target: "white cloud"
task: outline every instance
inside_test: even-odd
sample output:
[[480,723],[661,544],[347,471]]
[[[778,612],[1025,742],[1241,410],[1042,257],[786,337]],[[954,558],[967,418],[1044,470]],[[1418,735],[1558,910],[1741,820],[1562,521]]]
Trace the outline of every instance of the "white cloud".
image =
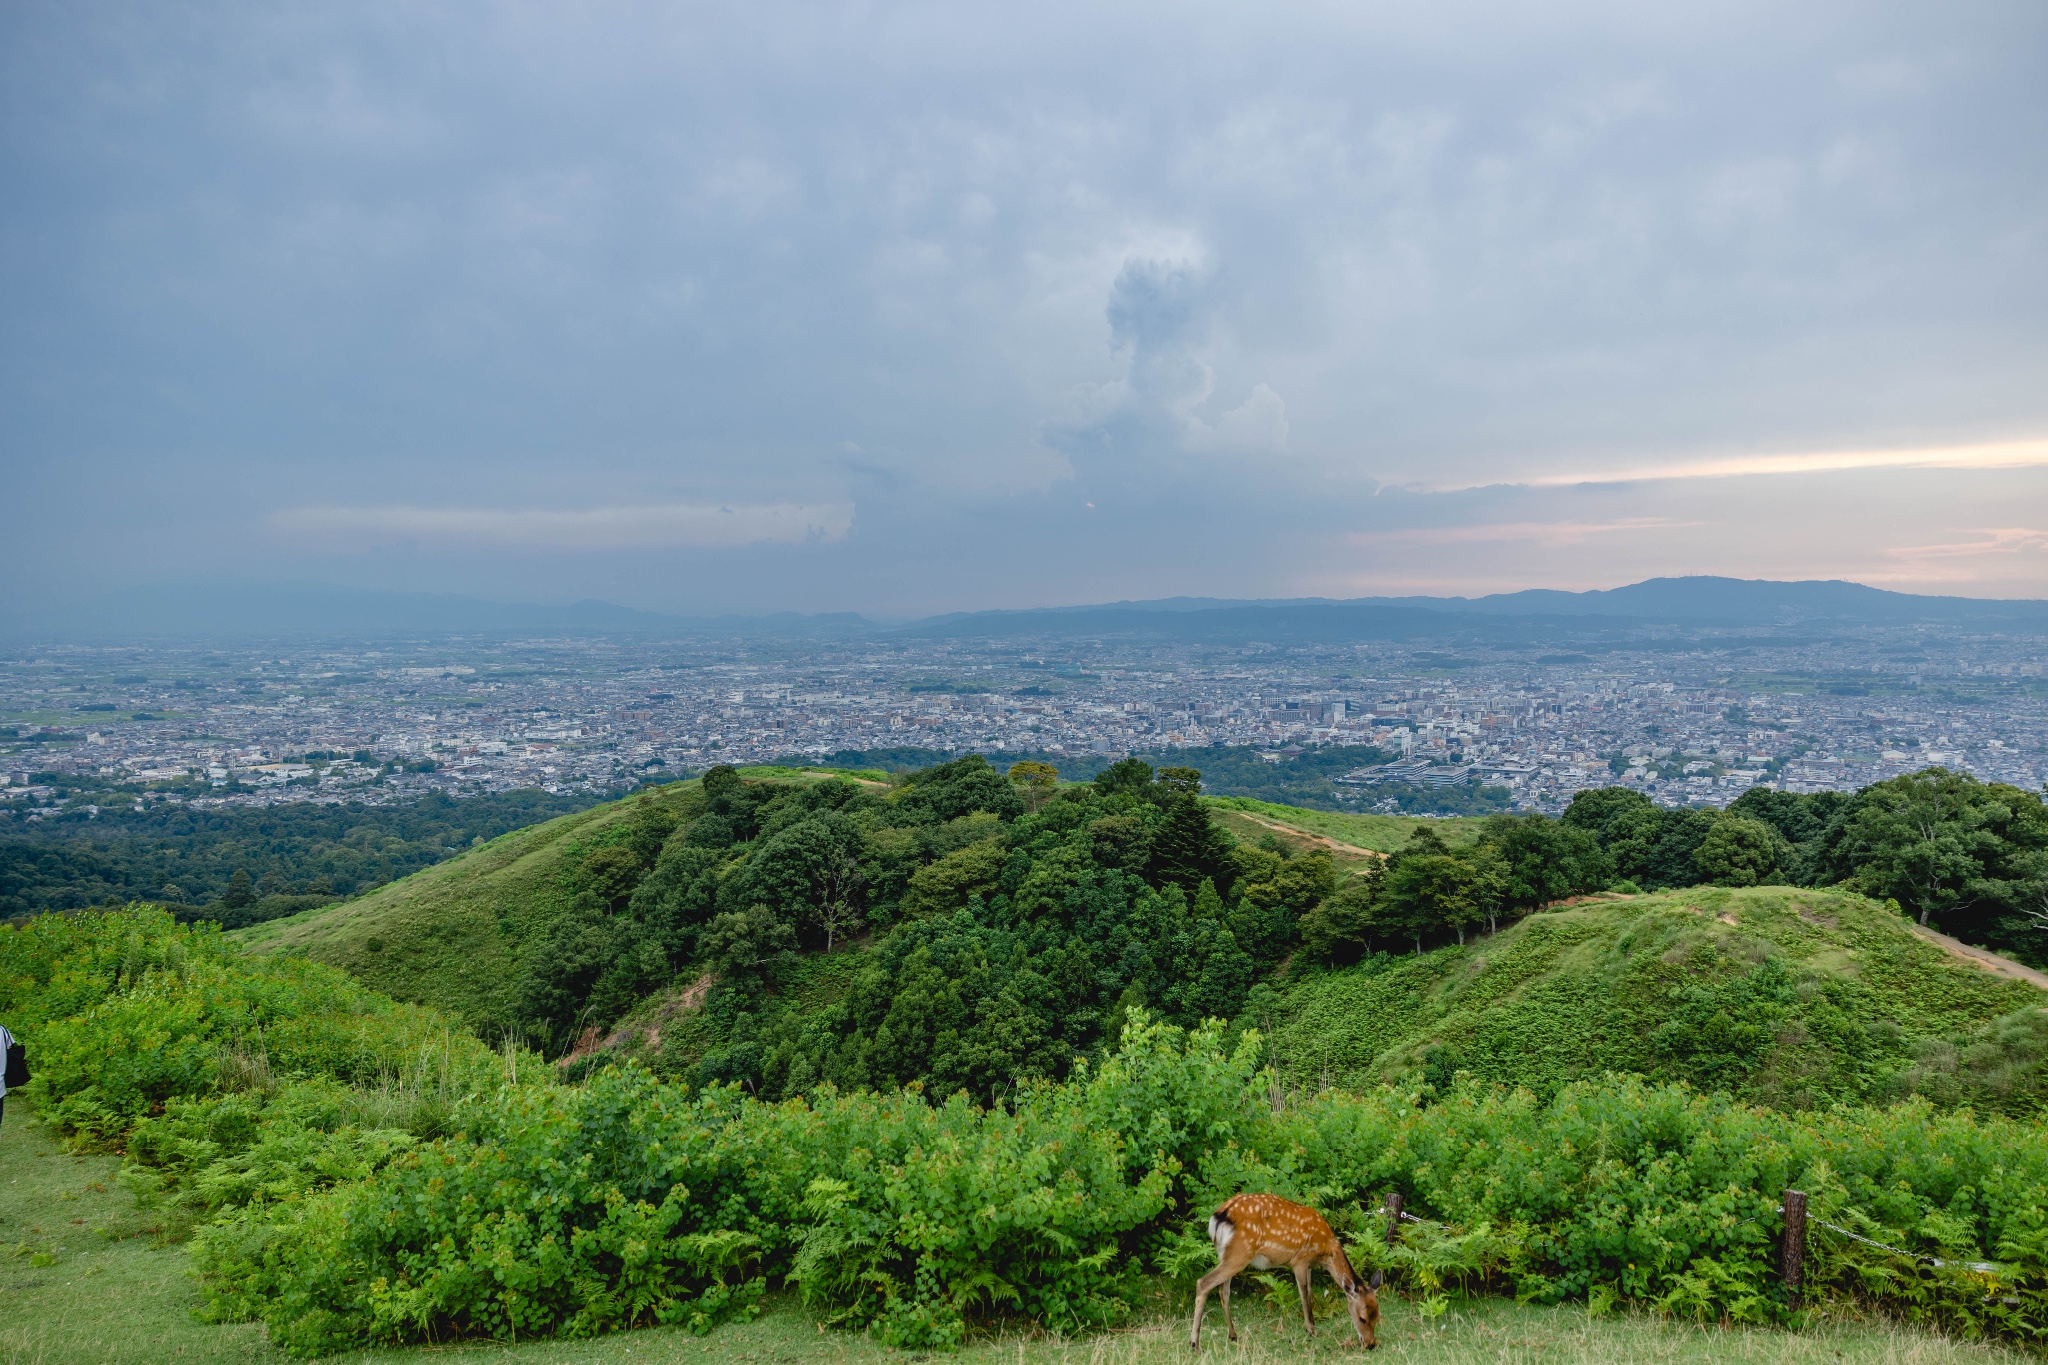
[[478,546],[484,545],[579,551],[598,551],[658,547],[737,547],[751,544],[841,540],[851,528],[855,510],[851,503],[777,504],[666,504],[574,510],[391,506],[316,506],[279,510],[269,520],[279,533],[343,538],[370,536]]
[[[1953,469],[2015,469],[2048,466],[2048,440],[2017,441],[1911,448],[1746,455],[1549,474],[1518,480],[1503,480],[1529,487],[1559,487],[1588,484],[1821,473],[1869,469],[1940,468]],[[1430,488],[1426,491],[1450,492],[1484,485]]]
[[1112,287],[1107,312],[1111,352],[1124,366],[1124,374],[1106,383],[1079,385],[1069,393],[1066,420],[1048,424],[1043,438],[1061,451],[1113,451],[1130,457],[1174,453],[1253,455],[1285,452],[1289,433],[1286,403],[1279,394],[1264,381],[1254,384],[1244,401],[1211,419],[1205,415],[1217,388],[1211,354],[1227,346],[1209,293],[1213,280],[1203,263],[1182,259],[1132,259],[1125,262]]

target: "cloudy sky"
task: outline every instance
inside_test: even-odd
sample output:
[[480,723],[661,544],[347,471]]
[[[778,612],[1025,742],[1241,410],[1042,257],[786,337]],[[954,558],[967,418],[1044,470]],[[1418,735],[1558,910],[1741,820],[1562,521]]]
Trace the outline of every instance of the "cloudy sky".
[[23,598],[229,576],[452,590],[507,600],[607,599],[655,609],[924,611],[1174,595],[1287,596],[1607,587],[1663,573],[1846,578],[1915,590],[2048,597],[2048,7],[2011,3],[1466,3],[1256,5],[624,3],[8,3],[0,19],[0,575]]

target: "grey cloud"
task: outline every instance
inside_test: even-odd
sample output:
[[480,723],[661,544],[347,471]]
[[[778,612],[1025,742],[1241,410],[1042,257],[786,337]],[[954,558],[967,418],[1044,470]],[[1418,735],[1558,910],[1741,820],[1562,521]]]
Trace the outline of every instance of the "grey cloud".
[[[1285,451],[1288,426],[1284,399],[1267,384],[1257,382],[1237,405],[1217,413],[1215,372],[1207,357],[1212,348],[1212,280],[1199,260],[1128,260],[1114,281],[1106,313],[1110,350],[1124,374],[1105,383],[1079,386],[1071,398],[1073,411],[1065,420],[1049,423],[1041,435],[1048,445],[1079,458],[1144,459],[1138,477],[1157,476],[1157,462],[1186,454],[1233,455],[1273,454]],[[1130,468],[1116,473],[1131,478]]]
[[[970,606],[1183,592],[1277,593],[1308,577],[1455,570],[1431,543],[1343,538],[1413,524],[1628,526],[1563,545],[1481,540],[1463,562],[1493,579],[1818,563],[1811,546],[1875,571],[2026,574],[2030,549],[1885,560],[1834,531],[1777,546],[1732,532],[1637,533],[1700,520],[1656,488],[1374,498],[1380,484],[1487,485],[1786,452],[1967,445],[2048,437],[2048,15],[2032,3],[1295,7],[512,5],[243,6],[17,3],[0,14],[0,475],[0,569],[18,591],[245,565],[248,529],[289,508],[855,507],[843,538],[724,547],[647,543],[510,555],[483,545],[305,549],[280,571],[491,592],[616,595],[652,607]],[[2009,518],[1907,470],[1867,467],[1827,483],[1870,544],[1976,545],[1941,528],[2042,526],[2013,471]],[[1048,551],[1030,582],[975,562],[988,544],[1027,537]]]

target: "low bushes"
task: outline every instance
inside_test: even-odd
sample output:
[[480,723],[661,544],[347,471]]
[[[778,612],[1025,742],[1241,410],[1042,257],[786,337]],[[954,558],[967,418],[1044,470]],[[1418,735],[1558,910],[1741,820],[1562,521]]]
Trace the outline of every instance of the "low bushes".
[[505,1092],[463,1110],[464,1133],[401,1156],[377,1177],[294,1207],[282,1223],[256,1209],[202,1234],[196,1247],[218,1317],[262,1316],[279,1342],[305,1352],[460,1335],[584,1334],[651,1321],[686,1321],[705,1327],[748,1307],[767,1275],[785,1276],[837,1321],[870,1325],[893,1345],[957,1344],[973,1314],[1003,1307],[1068,1329],[1103,1325],[1122,1314],[1144,1242],[1174,1199],[1181,1163],[1169,1148],[1188,1140],[1172,1119],[1211,1129],[1196,1110],[1156,1107],[1162,1070],[1184,1098],[1208,1076],[1218,1122],[1229,1122],[1250,1063],[1222,1056],[1213,1033],[1185,1052],[1170,1031],[1151,1028],[1091,1079],[1026,1090],[1013,1111],[984,1111],[959,1096],[931,1105],[915,1090],[760,1104],[724,1087],[695,1095],[635,1068],[606,1070],[578,1090]]
[[[1009,1311],[1067,1329],[1107,1323],[1124,1311],[1139,1270],[1206,1268],[1196,1221],[1230,1192],[1258,1187],[1317,1203],[1353,1238],[1360,1263],[1385,1265],[1427,1299],[1489,1285],[1533,1300],[1631,1301],[1683,1316],[1777,1322],[1789,1312],[1775,1273],[1779,1191],[1792,1184],[1811,1192],[1816,1216],[1943,1260],[1997,1260],[1995,1272],[1885,1261],[1815,1225],[1813,1282],[1966,1332],[2039,1340],[2048,1318],[2048,1146],[2032,1126],[1910,1106],[1794,1117],[1625,1077],[1576,1084],[1544,1104],[1526,1092],[1462,1086],[1426,1107],[1401,1094],[1328,1095],[1275,1112],[1254,1063],[1255,1037],[1228,1055],[1215,1028],[1188,1034],[1138,1020],[1108,1063],[1062,1084],[1027,1088],[1008,1111],[900,1091],[763,1104],[724,1088],[697,1095],[633,1068],[602,1072],[583,1088],[481,1096],[460,1111],[461,1134],[397,1155],[380,1174],[283,1208],[281,1219],[253,1209],[201,1234],[199,1253],[217,1316],[262,1316],[279,1342],[303,1352],[463,1335],[583,1334],[650,1321],[713,1323],[745,1310],[768,1279],[788,1278],[826,1315],[906,1347],[956,1344],[976,1318]],[[1370,1212],[1391,1187],[1427,1222],[1388,1249]]]
[[[499,1055],[434,1011],[394,1003],[332,968],[292,958],[246,958],[227,946],[215,925],[180,925],[161,908],[135,907],[44,916],[0,932],[0,1015],[31,1049],[37,1107],[76,1144],[128,1153],[127,1182],[146,1200],[165,1199],[177,1228],[229,1208],[293,1200],[316,1188],[365,1177],[419,1141],[442,1135],[463,1096],[497,1090],[521,1063],[516,1055]],[[529,1079],[546,1079],[545,1065],[529,1054],[524,1063]]]

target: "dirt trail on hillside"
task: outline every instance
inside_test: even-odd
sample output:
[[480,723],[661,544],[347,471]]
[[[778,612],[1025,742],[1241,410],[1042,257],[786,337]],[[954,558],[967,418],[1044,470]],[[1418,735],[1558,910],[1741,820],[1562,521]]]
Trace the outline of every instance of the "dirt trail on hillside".
[[2044,990],[2048,990],[2048,975],[1915,923],[1909,923],[1909,928],[1917,935],[1941,948],[1953,956],[1981,969],[2012,979],[2025,981]]
[[1384,859],[1389,856],[1378,851],[1344,843],[1297,827],[1280,823],[1249,812],[1235,810],[1230,813],[1275,832],[1290,835],[1337,852],[1358,856]]

